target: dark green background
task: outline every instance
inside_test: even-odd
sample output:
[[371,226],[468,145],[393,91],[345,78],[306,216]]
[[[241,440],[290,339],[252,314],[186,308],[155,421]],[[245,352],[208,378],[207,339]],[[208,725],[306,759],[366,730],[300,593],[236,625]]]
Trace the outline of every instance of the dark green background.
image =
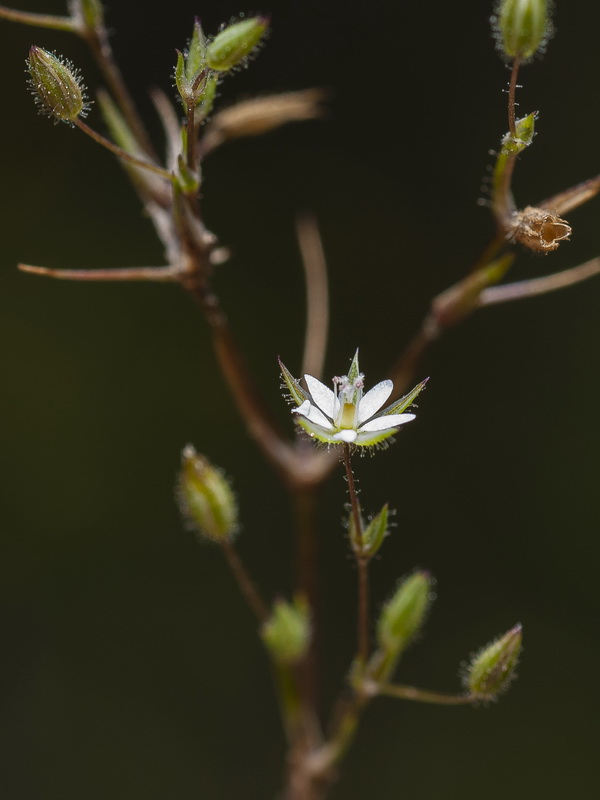
[[[162,251],[115,161],[79,133],[37,116],[25,88],[24,59],[31,43],[57,50],[81,65],[91,88],[98,79],[82,45],[68,36],[0,23],[2,182],[0,400],[2,477],[0,582],[2,643],[0,783],[5,800],[228,800],[273,798],[280,783],[283,748],[276,707],[255,626],[216,550],[200,546],[181,526],[172,496],[180,449],[189,441],[226,469],[235,482],[245,524],[239,547],[269,597],[290,590],[290,518],[286,501],[236,416],[211,353],[203,322],[187,298],[173,287],[64,284],[16,274],[17,261],[61,267],[161,264]],[[406,657],[401,680],[448,691],[458,688],[457,666],[474,649],[521,620],[526,644],[518,681],[501,703],[486,710],[447,709],[379,700],[369,710],[334,797],[340,800],[399,797],[421,800],[592,797],[598,790],[599,562],[598,451],[600,281],[550,296],[481,312],[439,342],[417,374],[432,376],[417,417],[392,449],[358,464],[364,506],[374,510],[387,500],[398,509],[397,526],[372,570],[375,606],[388,595],[397,577],[418,565],[436,574],[438,598],[424,636]],[[330,265],[333,312],[327,375],[343,372],[357,345],[368,383],[377,382],[420,322],[431,296],[464,275],[493,229],[488,212],[476,204],[486,166],[506,126],[504,93],[508,75],[490,41],[488,3],[272,1],[273,35],[255,64],[222,86],[223,104],[246,93],[320,85],[333,89],[330,119],[224,147],[205,167],[204,206],[208,223],[236,255],[217,277],[217,286],[275,414],[293,431],[279,388],[276,353],[298,372],[305,300],[292,220],[300,208],[316,210]],[[521,111],[540,110],[539,135],[518,166],[515,188],[522,206],[598,173],[599,6],[581,1],[558,3],[557,33],[544,60],[522,70]],[[113,3],[108,17],[126,74],[157,131],[145,87],[171,89],[175,47],[183,47],[196,13],[210,32],[240,9],[238,2]],[[345,485],[337,474],[327,487],[321,521],[322,581],[326,620],[324,697],[332,699],[352,655],[356,578],[340,523]],[[600,253],[599,200],[571,214],[573,241],[548,258],[519,255],[514,279],[570,267]],[[64,12],[61,2],[32,2],[27,9]],[[97,108],[88,121],[101,128]]]

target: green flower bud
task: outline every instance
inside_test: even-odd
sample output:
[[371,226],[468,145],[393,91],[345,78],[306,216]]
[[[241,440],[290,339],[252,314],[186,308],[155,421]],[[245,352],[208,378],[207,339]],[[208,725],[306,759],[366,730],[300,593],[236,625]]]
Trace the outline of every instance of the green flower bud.
[[522,626],[518,624],[503,636],[485,647],[473,658],[465,673],[465,686],[474,697],[488,700],[493,699],[506,690],[515,676],[515,670],[522,645]]
[[201,538],[216,542],[230,541],[238,529],[238,514],[236,501],[229,483],[220,470],[213,466],[206,458],[197,454],[193,446],[187,445],[182,454],[182,465],[178,482],[178,496],[181,512]]
[[85,116],[88,108],[80,75],[71,62],[65,60],[61,60],[51,53],[35,46],[31,46],[27,63],[30,76],[29,83],[40,111],[56,120],[71,123],[80,116]]
[[410,643],[420,628],[425,618],[432,596],[432,578],[427,572],[416,572],[401,582],[393,595],[383,608],[377,625],[377,638],[381,648],[397,657]]
[[242,20],[224,28],[207,47],[207,63],[210,68],[219,71],[227,71],[241,65],[263,38],[269,26],[269,17],[258,16],[246,20]]
[[207,44],[199,19],[195,18],[194,29],[186,55],[185,66],[185,72],[187,80],[192,82],[200,71],[205,67],[206,59],[206,50]]
[[[205,97],[207,86],[211,77],[206,64],[206,41],[199,20],[196,19],[193,34],[185,53],[177,52],[178,58],[175,73],[175,80],[176,86],[185,107],[199,105]],[[214,90],[211,83],[211,88],[214,97]]]
[[311,631],[307,603],[303,598],[297,596],[292,604],[280,599],[274,603],[272,615],[263,625],[261,633],[265,645],[276,662],[289,664],[297,662],[305,655],[309,644]]
[[492,23],[499,50],[508,59],[518,59],[525,62],[530,59],[537,53],[543,50],[552,33],[552,24],[550,18],[549,0],[502,0],[497,5],[496,12],[492,19]]

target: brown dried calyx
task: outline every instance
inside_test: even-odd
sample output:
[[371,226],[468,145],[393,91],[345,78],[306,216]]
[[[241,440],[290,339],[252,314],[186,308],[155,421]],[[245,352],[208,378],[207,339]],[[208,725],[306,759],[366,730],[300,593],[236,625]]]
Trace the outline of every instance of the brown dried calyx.
[[507,233],[507,238],[517,241],[532,250],[545,254],[558,248],[560,242],[569,240],[572,230],[567,221],[559,217],[557,213],[544,209],[528,206],[522,210],[515,213],[512,218]]

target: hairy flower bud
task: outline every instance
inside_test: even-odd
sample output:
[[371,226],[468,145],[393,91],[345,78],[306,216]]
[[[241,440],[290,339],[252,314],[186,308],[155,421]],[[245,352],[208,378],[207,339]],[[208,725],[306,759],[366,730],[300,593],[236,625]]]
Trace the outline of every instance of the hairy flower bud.
[[377,627],[377,636],[380,646],[386,650],[398,653],[406,648],[420,628],[424,620],[431,598],[431,589],[432,581],[430,575],[425,572],[416,572],[401,582],[393,595],[383,608]]
[[495,35],[500,52],[509,59],[529,60],[537,53],[543,51],[548,40],[552,33],[552,24],[550,18],[550,10],[548,0],[500,0],[492,20]]
[[181,512],[201,538],[217,542],[229,541],[236,534],[238,527],[237,503],[229,483],[220,470],[213,466],[206,458],[197,454],[193,446],[187,445],[182,454],[182,467],[179,475],[178,488],[178,496]]
[[292,604],[282,600],[275,601],[272,614],[262,627],[261,634],[266,647],[277,662],[290,664],[299,660],[306,652],[310,639],[310,624],[307,605],[304,599],[297,597]]
[[465,686],[474,697],[486,700],[494,699],[497,695],[506,690],[515,676],[515,670],[520,652],[522,640],[522,626],[518,624],[503,636],[485,647],[473,658],[465,673]]
[[36,46],[31,46],[27,61],[27,65],[30,76],[29,82],[37,104],[41,112],[52,117],[57,121],[71,123],[80,116],[85,116],[87,109],[85,90],[78,72],[69,61],[61,60],[51,53]]
[[269,26],[269,17],[257,16],[235,23],[224,28],[207,47],[207,64],[212,69],[220,71],[228,71],[242,64],[263,38]]

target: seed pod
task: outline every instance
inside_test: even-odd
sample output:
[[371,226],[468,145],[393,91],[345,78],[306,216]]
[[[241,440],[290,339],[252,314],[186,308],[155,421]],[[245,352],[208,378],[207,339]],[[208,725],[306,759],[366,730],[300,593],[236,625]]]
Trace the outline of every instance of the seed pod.
[[209,68],[220,71],[228,71],[242,64],[263,38],[269,26],[269,17],[258,16],[249,19],[240,21],[224,28],[207,47],[207,64]]
[[535,54],[543,51],[552,33],[552,25],[548,0],[501,0],[496,7],[496,14],[491,18],[498,47],[502,55],[509,59],[530,60]]

